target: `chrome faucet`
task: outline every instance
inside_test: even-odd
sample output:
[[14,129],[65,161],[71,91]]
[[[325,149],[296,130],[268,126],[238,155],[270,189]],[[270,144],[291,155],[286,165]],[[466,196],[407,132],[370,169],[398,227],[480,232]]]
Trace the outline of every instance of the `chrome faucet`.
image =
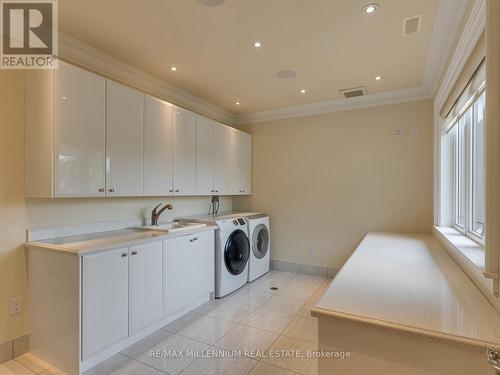
[[161,210],[157,211],[157,209],[163,204],[159,204],[153,209],[151,217],[151,225],[154,226],[158,226],[158,222],[159,218],[164,211],[167,210],[172,210],[173,208],[174,207],[170,204],[166,204]]

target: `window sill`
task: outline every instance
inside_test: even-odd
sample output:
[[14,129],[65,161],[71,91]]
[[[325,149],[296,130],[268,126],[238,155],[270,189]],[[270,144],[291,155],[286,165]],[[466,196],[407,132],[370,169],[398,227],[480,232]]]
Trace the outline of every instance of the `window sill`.
[[477,268],[482,272],[484,272],[485,266],[485,251],[484,247],[480,244],[465,236],[465,235],[454,228],[448,227],[435,227],[435,230],[445,238],[467,261]]

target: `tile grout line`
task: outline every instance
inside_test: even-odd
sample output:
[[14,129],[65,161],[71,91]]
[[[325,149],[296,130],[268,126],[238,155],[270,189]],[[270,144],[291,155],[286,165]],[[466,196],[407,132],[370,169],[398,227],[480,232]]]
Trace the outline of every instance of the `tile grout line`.
[[[225,349],[218,346],[216,344],[232,332],[238,327],[243,327],[255,329],[264,332],[277,335],[275,339],[269,344],[264,352],[263,356],[257,359],[245,356],[245,358],[254,360],[254,364],[246,374],[251,373],[257,365],[261,362],[266,365],[285,370],[295,374],[303,375],[294,371],[263,361],[262,360],[276,342],[282,337],[294,339],[310,344],[317,345],[319,344],[308,341],[283,334],[297,317],[306,317],[300,314],[304,307],[315,298],[315,294],[321,289],[327,289],[322,287],[329,278],[321,277],[323,280],[317,287],[303,287],[308,289],[312,289],[313,293],[306,299],[283,295],[276,293],[268,293],[260,291],[248,291],[263,295],[267,295],[266,299],[258,305],[253,305],[246,303],[229,299],[217,305],[221,305],[225,302],[230,302],[254,309],[248,316],[236,324],[236,322],[209,315],[208,314],[214,309],[219,307],[217,306],[205,312],[192,311],[189,313],[195,313],[201,317],[205,316],[217,320],[228,322],[234,325],[222,336],[212,344],[208,344],[197,339],[185,336],[177,332],[168,331],[165,327],[159,329],[169,334],[169,336],[176,335],[200,344],[206,345],[214,349]],[[262,307],[263,304],[270,300],[273,296],[277,296],[304,301],[300,309],[296,312],[288,315],[293,316],[284,329],[279,332],[270,331],[260,328],[250,326],[242,324],[250,314],[260,308],[274,312],[283,313],[282,311],[275,310]],[[140,361],[121,352],[118,353],[129,360],[125,363],[117,368],[120,369],[131,361],[148,367],[165,374],[170,375],[170,373],[156,368]],[[296,275],[289,280],[279,281],[276,285],[280,284],[279,288],[283,285],[299,278],[304,275]],[[202,359],[198,358],[191,362],[178,373],[178,375],[182,373],[190,366],[197,361]],[[163,340],[148,347],[143,353],[148,351]],[[262,281],[264,283],[269,279],[266,279]],[[193,323],[187,323],[188,326]]]
[[[274,342],[270,345],[268,350],[264,353],[268,353],[269,351],[279,338],[283,336],[286,337],[289,337],[283,334],[283,333],[290,325],[295,318],[295,317],[300,316],[298,313],[295,316],[285,328],[279,335]],[[292,371],[283,367],[278,366],[273,364],[270,364],[264,361],[263,363],[288,371],[292,372],[299,375],[305,375],[294,371]],[[316,287],[313,294],[307,301],[304,305],[312,299],[314,294],[318,291],[321,286],[321,285],[317,287]],[[298,339],[301,341],[309,343],[308,341]]]

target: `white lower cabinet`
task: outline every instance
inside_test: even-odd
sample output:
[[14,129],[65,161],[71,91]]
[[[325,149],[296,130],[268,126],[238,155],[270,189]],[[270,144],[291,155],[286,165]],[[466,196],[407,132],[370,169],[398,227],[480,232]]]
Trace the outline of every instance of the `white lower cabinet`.
[[83,337],[82,356],[84,360],[104,349],[128,337],[129,319],[128,309],[129,303],[128,275],[129,271],[128,258],[128,248],[108,251],[83,257],[82,265],[82,333]]
[[130,247],[129,252],[129,335],[133,335],[162,318],[162,242],[155,242],[153,243]]
[[[144,336],[145,331],[157,329],[171,320],[206,300],[214,290],[214,251],[215,241],[213,229],[204,232],[112,250],[81,256],[81,360],[96,365],[103,352],[111,353],[122,349],[121,345],[126,342],[128,346]],[[46,294],[52,293],[47,289]]]
[[210,231],[166,240],[163,243],[163,298],[164,316],[168,316],[176,313],[208,294],[214,291],[214,259],[215,255],[214,248],[214,231]]
[[82,284],[83,307],[82,326],[83,355],[84,360],[104,349],[140,331],[162,318],[163,305],[162,300],[162,241],[121,249],[109,251],[83,257]]

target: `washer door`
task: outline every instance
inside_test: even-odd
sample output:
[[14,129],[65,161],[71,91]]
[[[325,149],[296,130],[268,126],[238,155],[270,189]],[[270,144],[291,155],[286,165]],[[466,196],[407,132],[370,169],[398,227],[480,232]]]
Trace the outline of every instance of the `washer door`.
[[267,253],[269,249],[269,232],[267,228],[264,224],[260,224],[253,230],[252,241],[252,251],[255,257],[259,259],[263,258]]
[[237,275],[241,274],[244,270],[248,261],[250,253],[250,245],[248,237],[242,230],[238,229],[238,230],[233,231],[227,240],[224,251],[224,257],[225,265],[228,271],[233,275]]

